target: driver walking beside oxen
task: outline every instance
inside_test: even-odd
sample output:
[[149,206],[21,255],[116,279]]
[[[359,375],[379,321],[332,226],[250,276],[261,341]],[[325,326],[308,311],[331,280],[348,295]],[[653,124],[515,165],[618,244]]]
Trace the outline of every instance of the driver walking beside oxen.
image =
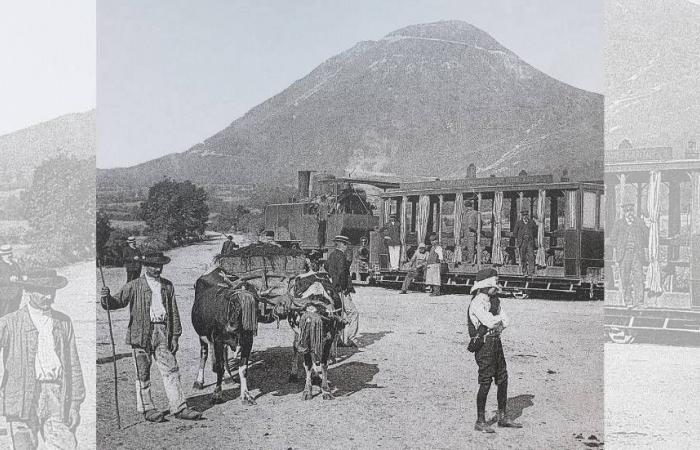
[[333,284],[335,291],[339,293],[342,301],[344,317],[347,322],[342,335],[342,346],[351,347],[357,347],[355,340],[358,330],[359,314],[350,294],[354,292],[350,279],[349,266],[346,253],[349,240],[346,236],[338,235],[333,240],[337,247],[329,253],[325,266]]

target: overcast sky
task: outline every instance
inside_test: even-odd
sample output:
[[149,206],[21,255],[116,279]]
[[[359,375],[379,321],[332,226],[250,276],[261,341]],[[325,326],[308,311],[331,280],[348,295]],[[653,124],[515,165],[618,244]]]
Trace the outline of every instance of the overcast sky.
[[96,102],[96,33],[95,0],[16,0],[3,2],[0,12],[0,112],[0,136],[68,113],[81,112],[95,108]]
[[601,93],[603,84],[602,43],[602,2],[594,0],[544,0],[540,1],[458,0],[246,1],[185,0],[153,1],[124,0],[114,1],[99,0],[97,9],[98,115],[98,168],[134,165],[169,153],[184,151],[222,129],[256,105],[280,92],[328,58],[351,47],[359,41],[379,39],[390,32],[411,24],[457,19],[466,21],[484,30],[527,62],[548,74],[576,87]]

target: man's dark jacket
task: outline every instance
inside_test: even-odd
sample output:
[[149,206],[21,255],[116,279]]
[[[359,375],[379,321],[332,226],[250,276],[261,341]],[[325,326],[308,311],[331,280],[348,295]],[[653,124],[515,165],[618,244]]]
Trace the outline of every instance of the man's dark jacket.
[[234,242],[230,240],[228,240],[224,242],[222,247],[221,254],[226,255],[230,254],[239,246]]
[[140,260],[134,260],[134,256],[142,257],[141,251],[137,248],[134,249],[127,245],[124,249],[122,255],[122,259],[124,268],[129,271],[140,271],[142,267]]
[[515,240],[516,247],[520,248],[524,244],[532,243],[533,247],[537,248],[537,242],[538,226],[532,219],[528,219],[527,225],[521,218],[516,223],[513,233]]
[[401,245],[400,236],[400,223],[397,221],[392,222],[390,221],[383,226],[380,231],[384,237],[389,237],[389,239],[385,239],[386,245],[389,246],[394,246]]
[[337,248],[331,251],[325,264],[325,268],[329,275],[333,284],[334,289],[338,292],[345,292],[350,290],[350,283],[349,266],[347,262],[346,254]]
[[[150,315],[152,292],[144,275],[124,285],[124,286],[116,295],[101,299],[102,308],[113,310],[130,306],[130,320],[126,337],[126,344],[148,349],[151,341],[152,327]],[[179,313],[174,293],[174,288],[171,282],[161,277],[161,295],[166,313],[166,322],[169,348],[172,344],[173,338],[181,335],[182,331]]]
[[616,221],[613,227],[612,233],[610,238],[614,247],[617,262],[621,262],[625,256],[627,249],[627,241],[630,233],[633,234],[634,249],[642,262],[646,262],[646,256],[645,251],[648,241],[648,229],[641,219],[635,217],[631,225],[627,224],[626,219],[622,218]]
[[[4,373],[0,391],[0,415],[11,416],[23,421],[35,421],[37,412],[36,393],[38,389],[35,370],[35,362],[38,346],[38,331],[32,321],[28,311],[29,305],[0,318],[0,347],[3,351]],[[62,366],[62,376],[60,383],[61,418],[64,423],[68,423],[68,415],[71,404],[79,405],[85,400],[85,388],[72,325],[70,318],[64,314],[51,309],[50,313],[53,323],[54,348]]]

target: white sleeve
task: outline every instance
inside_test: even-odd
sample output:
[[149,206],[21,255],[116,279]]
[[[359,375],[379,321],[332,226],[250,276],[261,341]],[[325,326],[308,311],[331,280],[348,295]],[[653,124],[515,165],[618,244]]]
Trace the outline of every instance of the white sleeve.
[[490,313],[488,307],[481,299],[472,302],[471,309],[478,321],[489,329],[493,328],[498,321],[501,320],[499,316],[495,316]]
[[504,309],[502,305],[501,304],[499,315],[496,317],[502,321],[504,328],[509,326],[510,322],[509,318]]

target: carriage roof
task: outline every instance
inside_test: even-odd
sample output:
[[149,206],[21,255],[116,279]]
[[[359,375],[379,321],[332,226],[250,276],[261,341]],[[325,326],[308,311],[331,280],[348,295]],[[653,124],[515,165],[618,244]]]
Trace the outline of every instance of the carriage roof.
[[515,192],[524,191],[553,190],[577,190],[583,187],[596,190],[603,190],[603,181],[591,181],[587,182],[575,181],[563,181],[555,182],[552,175],[533,175],[531,176],[497,177],[469,178],[450,180],[441,180],[401,184],[401,188],[389,190],[379,195],[383,198],[394,198],[400,196],[406,196],[448,194],[453,194],[459,192],[484,192],[511,191]]

